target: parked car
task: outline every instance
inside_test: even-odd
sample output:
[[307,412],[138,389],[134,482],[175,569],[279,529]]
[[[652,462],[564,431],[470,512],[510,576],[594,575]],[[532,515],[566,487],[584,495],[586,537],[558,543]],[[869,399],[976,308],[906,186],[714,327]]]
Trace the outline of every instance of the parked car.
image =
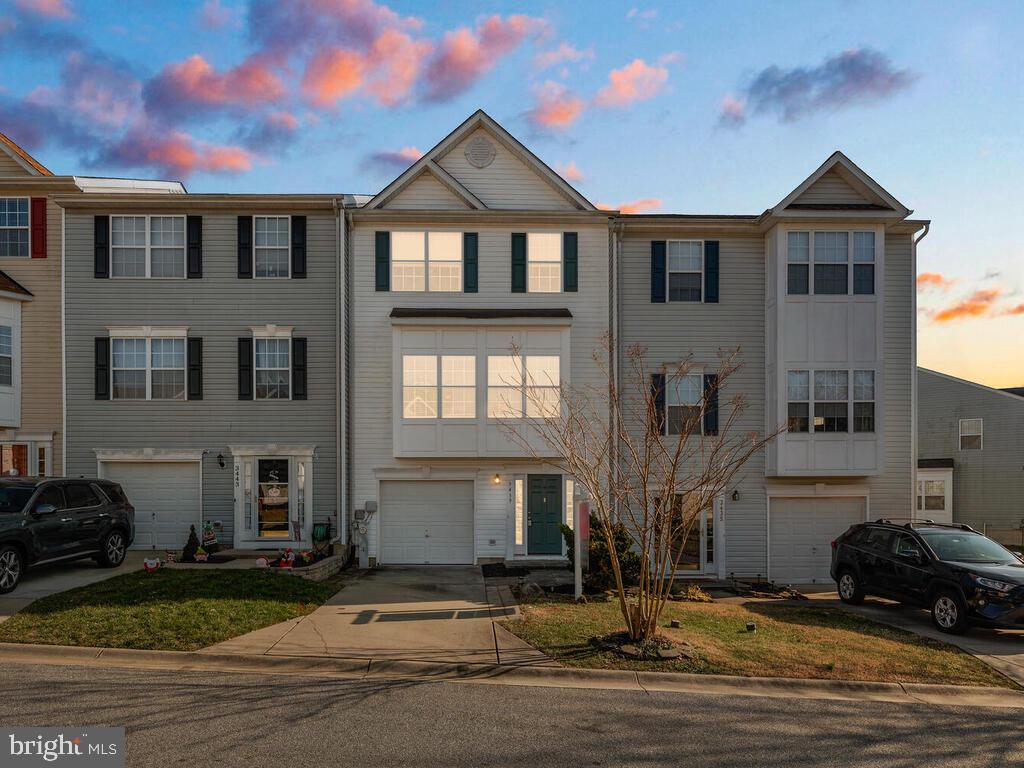
[[899,524],[885,519],[853,526],[832,543],[831,576],[837,583],[840,600],[858,605],[866,595],[875,595],[930,609],[934,625],[944,633],[963,633],[973,624],[1024,627],[1024,562],[1001,545],[966,525],[943,525],[928,521]]
[[0,594],[13,591],[27,569],[45,563],[93,558],[104,567],[115,567],[121,564],[134,538],[134,509],[119,484],[104,480],[81,478],[70,479],[19,477],[0,477]]

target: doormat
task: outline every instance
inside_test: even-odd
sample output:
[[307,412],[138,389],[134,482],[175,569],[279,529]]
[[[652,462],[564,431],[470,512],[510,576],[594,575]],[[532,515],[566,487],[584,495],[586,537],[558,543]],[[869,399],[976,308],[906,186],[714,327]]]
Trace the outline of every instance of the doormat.
[[[236,559],[236,557],[227,555],[215,555],[208,555],[207,559],[204,562],[208,564],[222,564],[230,562]],[[199,561],[193,561],[201,564],[203,563]]]
[[486,578],[513,577],[520,577],[528,575],[530,571],[526,567],[516,566],[509,567],[502,563],[481,564],[482,575]]

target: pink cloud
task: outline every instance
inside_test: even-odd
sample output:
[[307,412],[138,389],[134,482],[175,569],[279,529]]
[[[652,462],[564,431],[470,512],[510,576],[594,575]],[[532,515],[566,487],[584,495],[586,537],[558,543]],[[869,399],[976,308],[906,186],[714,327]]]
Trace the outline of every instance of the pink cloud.
[[663,89],[668,79],[668,70],[664,67],[650,65],[638,58],[624,67],[610,72],[607,85],[597,95],[594,102],[597,106],[611,108],[624,108],[636,102],[651,99]]
[[936,312],[933,316],[934,322],[943,323],[968,318],[974,318],[989,314],[995,303],[1004,294],[1000,288],[994,289],[984,289],[976,291],[969,297],[950,306]]
[[661,207],[662,201],[656,198],[645,198],[634,201],[621,203],[618,205],[612,205],[604,203],[595,203],[596,207],[603,210],[617,210],[624,214],[635,214],[649,212],[657,209]]
[[474,31],[465,27],[446,33],[426,72],[428,84],[427,99],[433,101],[445,101],[468,89],[481,77],[492,69],[499,60],[511,52],[528,37],[543,35],[547,30],[547,24],[543,19],[522,15],[513,15],[504,19],[496,14],[479,21]]
[[574,161],[569,161],[568,163],[560,165],[556,167],[557,172],[566,180],[575,183],[583,181],[585,177],[583,173],[578,167]]
[[210,29],[219,29],[229,25],[236,25],[240,23],[240,9],[223,6],[219,0],[206,0],[199,12],[199,19],[202,25]]
[[16,0],[16,6],[20,9],[24,11],[49,18],[62,19],[68,19],[73,18],[74,14],[69,5],[63,0]]
[[330,107],[353,93],[362,85],[365,68],[363,58],[356,52],[341,48],[322,49],[310,61],[303,76],[301,86],[303,94],[315,107]]
[[163,117],[179,117],[190,116],[198,108],[233,107],[260,107],[281,99],[287,91],[284,83],[264,62],[254,57],[229,70],[218,72],[200,55],[194,55],[184,61],[167,66],[145,86],[145,97],[147,110]]
[[417,147],[407,146],[397,150],[384,150],[373,153],[365,157],[362,164],[364,168],[373,168],[395,173],[403,171],[421,158],[423,154]]
[[554,49],[537,53],[533,59],[534,67],[538,70],[546,69],[559,64],[568,63],[578,63],[585,60],[592,60],[595,56],[593,48],[579,49],[567,42],[563,41]]
[[560,84],[548,81],[534,89],[537,99],[535,106],[526,113],[528,119],[534,126],[563,130],[571,126],[580,116],[584,109],[584,101]]
[[391,107],[396,105],[404,100],[418,79],[427,58],[433,50],[433,45],[429,40],[415,39],[395,27],[383,31],[374,41],[370,49],[367,59],[369,66],[373,69],[366,86],[367,92],[383,105]]
[[940,273],[929,272],[925,272],[918,275],[916,282],[918,292],[930,289],[935,289],[947,291],[956,281],[946,277]]
[[1024,315],[1024,302],[1015,306],[1006,309],[1001,313],[1004,315],[1011,316],[1015,316]]
[[738,99],[730,95],[726,95],[722,99],[720,106],[720,116],[719,121],[721,125],[732,127],[740,126],[746,122],[746,104],[744,100]]
[[251,169],[254,156],[242,147],[227,145],[213,145],[198,141],[187,133],[174,131],[162,135],[148,127],[140,126],[105,151],[103,159],[113,164],[133,167],[150,168],[170,176],[183,178],[199,171],[218,173],[241,173]]

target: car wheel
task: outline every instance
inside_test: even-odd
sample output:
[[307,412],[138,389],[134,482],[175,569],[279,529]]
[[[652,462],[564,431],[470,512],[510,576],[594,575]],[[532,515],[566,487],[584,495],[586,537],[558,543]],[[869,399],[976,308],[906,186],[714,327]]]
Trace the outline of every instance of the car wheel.
[[838,591],[841,601],[848,604],[859,604],[863,602],[865,595],[862,588],[853,572],[849,570],[845,570],[840,573],[838,584]]
[[24,571],[24,560],[20,550],[12,546],[5,546],[0,549],[0,594],[5,594],[14,590],[20,581]]
[[117,567],[124,561],[127,549],[127,541],[125,536],[120,530],[113,530],[107,534],[102,543],[100,553],[97,559],[100,564],[105,567]]
[[950,590],[943,590],[934,594],[932,598],[931,613],[934,624],[940,631],[951,634],[961,634],[968,629],[967,606],[961,597],[956,593]]

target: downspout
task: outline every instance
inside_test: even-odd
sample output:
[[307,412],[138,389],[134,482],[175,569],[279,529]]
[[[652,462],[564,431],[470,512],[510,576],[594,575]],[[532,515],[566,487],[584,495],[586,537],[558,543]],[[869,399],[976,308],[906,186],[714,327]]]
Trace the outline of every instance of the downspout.
[[335,434],[336,446],[336,493],[338,542],[344,545],[347,541],[344,489],[344,470],[345,466],[344,447],[344,409],[343,354],[344,346],[343,335],[344,331],[343,312],[343,283],[344,263],[342,255],[344,233],[342,223],[342,214],[338,199],[333,197],[332,204],[336,227],[336,347],[336,369],[335,373],[336,385],[336,430]]
[[916,499],[918,483],[917,479],[918,465],[918,380],[917,349],[917,296],[916,287],[917,265],[917,246],[928,234],[930,230],[930,222],[926,222],[923,230],[919,236],[912,238],[912,283],[915,287],[912,291],[912,331],[911,348],[912,382],[911,405],[911,434],[912,438],[911,455],[912,470],[911,475],[912,482],[911,505],[910,519],[916,519],[917,511]]
[[47,462],[50,475],[67,476],[67,383],[66,372],[67,368],[66,351],[66,209],[61,205],[61,299],[60,303],[61,321],[61,365],[62,419],[60,440],[61,448],[61,470],[58,475],[52,461]]
[[[610,306],[611,349],[609,362],[610,368],[610,379],[609,386],[615,403],[620,381],[619,360],[620,344],[619,333],[621,282],[619,265],[622,257],[622,237],[625,225],[620,221],[612,220],[610,224],[611,245],[610,252],[610,279],[612,291]],[[610,482],[617,484],[621,470],[619,463],[619,446],[617,426],[620,414],[614,411],[610,415],[610,428],[612,432]],[[618,504],[616,501],[613,512],[618,520]]]

